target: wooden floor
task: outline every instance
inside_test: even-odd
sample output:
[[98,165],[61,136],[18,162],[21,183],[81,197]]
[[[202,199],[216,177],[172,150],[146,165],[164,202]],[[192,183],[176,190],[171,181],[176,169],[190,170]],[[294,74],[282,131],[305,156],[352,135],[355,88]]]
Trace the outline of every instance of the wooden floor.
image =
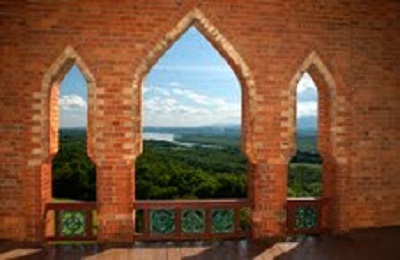
[[42,248],[31,248],[18,244],[7,242],[0,242],[0,259],[143,259],[148,260],[185,259],[189,260],[194,259],[218,260],[233,259],[300,259],[304,260],[311,259],[334,259],[367,260],[371,259],[400,260],[400,227],[398,228],[388,228],[356,233],[346,237],[308,237],[293,239],[283,242],[272,244],[250,242],[246,240],[236,241],[211,242],[205,243],[201,242],[169,243],[136,243],[130,247],[118,248],[107,246],[100,246],[96,244],[53,245]]

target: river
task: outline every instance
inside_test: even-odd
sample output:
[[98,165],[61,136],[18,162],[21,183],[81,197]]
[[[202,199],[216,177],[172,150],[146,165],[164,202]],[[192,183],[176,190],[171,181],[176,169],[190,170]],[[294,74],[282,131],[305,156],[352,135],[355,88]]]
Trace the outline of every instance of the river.
[[181,142],[175,141],[174,137],[175,135],[171,133],[165,133],[147,132],[143,132],[143,140],[144,140],[165,141],[174,143],[175,144],[188,147],[199,146],[205,148],[210,148],[217,149],[222,147],[218,145],[209,144],[205,144],[188,142]]

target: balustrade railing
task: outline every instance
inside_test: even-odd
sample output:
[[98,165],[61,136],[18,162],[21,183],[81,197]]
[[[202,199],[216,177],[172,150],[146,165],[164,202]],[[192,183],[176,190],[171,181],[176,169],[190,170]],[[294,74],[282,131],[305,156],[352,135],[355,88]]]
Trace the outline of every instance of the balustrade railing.
[[238,199],[231,199],[229,200],[197,200],[149,201],[136,201],[134,207],[136,210],[136,228],[135,239],[143,241],[178,240],[203,240],[245,238],[249,232],[248,216],[250,204],[248,200]]
[[323,232],[322,225],[323,215],[325,203],[326,200],[321,198],[287,198],[287,233],[292,234],[314,234]]
[[54,233],[47,237],[47,241],[96,241],[96,232],[97,234],[95,216],[96,202],[58,203],[50,203],[46,204],[45,218],[53,227],[51,228]]
[[[247,237],[250,231],[249,217],[250,201],[246,199],[228,199],[224,200],[175,200],[161,201],[151,200],[133,202],[136,213],[135,241],[162,241],[195,240],[235,239]],[[47,237],[47,241],[95,241],[97,232],[96,207],[96,202],[58,203],[46,204],[45,219],[51,226],[52,234]],[[321,198],[287,198],[287,234],[314,234],[323,232],[322,223],[326,200]]]

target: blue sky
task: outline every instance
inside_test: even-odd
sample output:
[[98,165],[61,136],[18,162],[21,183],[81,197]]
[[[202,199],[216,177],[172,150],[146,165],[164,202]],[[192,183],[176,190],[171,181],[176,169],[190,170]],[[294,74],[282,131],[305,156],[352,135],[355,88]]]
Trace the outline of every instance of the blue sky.
[[60,128],[69,127],[85,127],[87,124],[87,84],[85,79],[83,75],[80,71],[77,66],[73,66],[70,70],[65,76],[60,86],[59,108],[60,122]]
[[[185,32],[160,59],[150,71],[144,83],[143,94],[143,126],[194,126],[240,124],[241,112],[241,88],[236,76],[225,60],[201,34],[194,27]],[[66,75],[61,85],[60,98],[60,127],[81,127],[86,125],[87,95],[86,80],[75,65]],[[299,121],[305,117],[315,117],[317,104],[316,99],[317,94],[315,86],[309,74],[304,74],[297,88],[298,98],[297,109]]]

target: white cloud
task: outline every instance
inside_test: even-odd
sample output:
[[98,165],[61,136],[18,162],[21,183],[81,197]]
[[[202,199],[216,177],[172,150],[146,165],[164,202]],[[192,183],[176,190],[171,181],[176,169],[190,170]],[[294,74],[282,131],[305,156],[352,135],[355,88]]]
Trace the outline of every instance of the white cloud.
[[87,102],[81,97],[75,94],[71,94],[73,95],[68,95],[62,96],[59,100],[59,105],[62,110],[70,111],[71,110],[78,110],[85,111],[87,108]]
[[241,113],[241,106],[240,102],[229,102],[223,98],[206,95],[184,87],[179,83],[175,82],[174,84],[168,84],[169,87],[162,88],[160,87],[150,86],[151,91],[151,95],[147,94],[144,97],[143,104],[144,108],[143,113],[143,121],[144,125],[163,126],[195,126],[200,125],[240,123]]
[[317,103],[318,93],[317,88],[312,78],[308,73],[304,73],[297,86],[297,118],[306,117],[316,117],[318,112],[318,101]]
[[178,95],[180,95],[191,100],[192,101],[198,104],[205,105],[209,104],[210,100],[210,97],[203,95],[191,90],[180,88],[175,88],[173,89],[172,90],[173,94]]
[[297,117],[305,117],[312,116],[316,117],[317,115],[318,103],[315,101],[309,101],[305,102],[298,102],[297,105]]
[[172,94],[165,88],[158,87],[156,86],[151,85],[149,86],[145,86],[142,91],[143,91],[143,94],[152,95],[156,95],[156,94],[165,96],[169,96]]
[[298,83],[297,90],[298,93],[301,93],[307,91],[307,89],[315,89],[316,87],[314,82],[312,78],[308,73],[304,73],[302,77]]
[[150,112],[155,113],[164,113],[168,112],[169,113],[174,111],[176,106],[178,105],[178,101],[176,99],[172,98],[164,98],[157,96],[148,99],[144,99],[144,109]]

